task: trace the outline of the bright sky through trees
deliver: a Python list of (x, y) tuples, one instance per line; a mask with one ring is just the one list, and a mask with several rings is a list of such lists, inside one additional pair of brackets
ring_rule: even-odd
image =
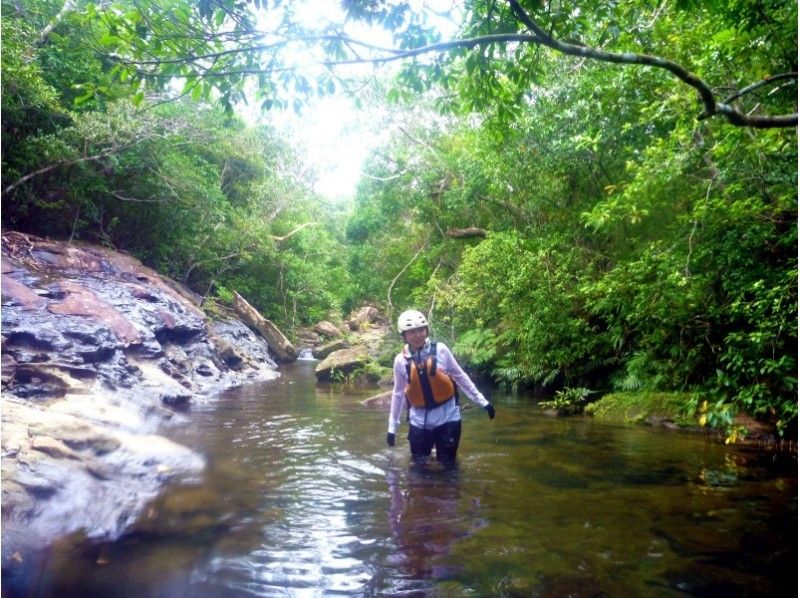
[[(334, 200), (352, 196), (361, 174), (361, 169), (370, 149), (378, 143), (386, 129), (379, 124), (380, 115), (368, 107), (356, 108), (352, 99), (337, 91), (335, 95), (312, 100), (299, 115), (290, 109), (271, 113), (268, 118), (270, 122), (286, 133), (316, 173), (315, 191), (329, 199)], [(312, 27), (319, 27), (327, 22), (344, 23), (345, 17), (339, 3), (312, 0), (296, 4), (295, 14)], [(459, 13), (452, 0), (416, 0), (413, 4), (416, 11), (426, 11), (431, 24), (435, 25), (446, 39), (456, 31), (456, 23), (451, 19)], [(368, 27), (360, 21), (349, 21), (345, 26), (351, 37), (387, 48), (393, 45), (391, 32), (379, 27)], [(386, 79), (399, 68), (399, 63), (391, 63), (376, 67), (366, 64), (338, 67), (337, 74), (367, 80), (371, 77)], [(297, 56), (297, 64), (312, 72), (323, 67), (309, 64), (308, 55)]]
[(360, 177), (362, 165), (370, 148), (378, 139), (377, 133), (370, 129), (370, 123), (364, 119), (364, 112), (357, 110), (349, 99), (341, 96), (332, 96), (314, 101), (299, 115), (290, 110), (271, 115), (273, 122), (282, 130), (286, 131), (293, 146), (300, 148), (304, 158), (316, 172), (315, 191), (327, 198), (333, 200), (351, 196)]

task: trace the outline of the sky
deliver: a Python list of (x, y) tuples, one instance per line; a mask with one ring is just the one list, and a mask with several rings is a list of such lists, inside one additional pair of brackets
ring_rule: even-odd
[[(301, 149), (301, 154), (317, 173), (318, 177), (314, 184), (314, 190), (325, 198), (333, 201), (353, 197), (365, 161), (371, 149), (379, 146), (389, 132), (381, 126), (381, 110), (372, 111), (356, 108), (350, 99), (338, 93), (333, 96), (315, 99), (299, 116), (293, 110), (277, 111), (268, 115), (268, 122), (287, 134), (291, 142)], [(302, 13), (301, 7), (305, 6), (308, 12), (306, 19), (309, 25), (316, 25), (327, 19), (337, 21), (343, 18), (338, 2), (312, 1), (296, 5), (298, 14)], [(392, 45), (391, 36), (387, 31), (377, 28), (367, 28), (352, 22), (347, 27), (351, 36), (384, 47)], [(423, 6), (438, 12), (444, 12), (453, 9), (453, 0), (411, 0), (421, 10)], [(456, 28), (453, 23), (432, 17), (445, 36)], [(356, 67), (364, 73), (369, 66)], [(393, 67), (387, 67), (382, 72), (388, 72)]]
[[(318, 175), (313, 187), (316, 192), (332, 201), (353, 197), (365, 161), (371, 148), (378, 142), (378, 136), (374, 131), (365, 111), (356, 109), (351, 100), (337, 91), (333, 96), (312, 99), (299, 115), (291, 109), (270, 111), (263, 117), (266, 122), (286, 134), (290, 142)], [(297, 17), (310, 27), (318, 27), (329, 21), (342, 22), (344, 16), (338, 2), (321, 2), (317, 0), (310, 0), (298, 3), (293, 7)], [(356, 23), (350, 23), (347, 30), (351, 35), (379, 45), (391, 46), (391, 37), (384, 29), (360, 27)], [(297, 56), (297, 64), (308, 63), (308, 55)], [(369, 67), (358, 66), (351, 74)], [(313, 77), (313, 66), (309, 74)]]
[(341, 96), (333, 96), (317, 99), (299, 115), (290, 110), (270, 115), (270, 122), (280, 130), (285, 132), (293, 145), (300, 149), (301, 154), (317, 173), (314, 190), (327, 199), (334, 200), (352, 197), (361, 175), (361, 170), (371, 148), (379, 143), (380, 135), (372, 129), (372, 125), (365, 116), (366, 112), (357, 110), (349, 99)]

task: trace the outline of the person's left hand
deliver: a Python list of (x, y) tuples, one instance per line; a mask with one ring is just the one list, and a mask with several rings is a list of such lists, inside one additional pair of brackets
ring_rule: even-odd
[(494, 406), (490, 403), (488, 403), (484, 408), (487, 412), (490, 420), (494, 419), (496, 414)]

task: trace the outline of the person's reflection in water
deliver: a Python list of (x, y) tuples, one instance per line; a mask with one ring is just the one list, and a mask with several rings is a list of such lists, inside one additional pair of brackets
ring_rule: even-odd
[(469, 534), (468, 525), (461, 513), (461, 496), (458, 467), (454, 465), (445, 469), (412, 465), (404, 479), (397, 470), (388, 470), (387, 477), (390, 493), (389, 524), (399, 551), (390, 561), (401, 569), (409, 582), (442, 578), (458, 571), (458, 567), (447, 565), (447, 556), (456, 540)]

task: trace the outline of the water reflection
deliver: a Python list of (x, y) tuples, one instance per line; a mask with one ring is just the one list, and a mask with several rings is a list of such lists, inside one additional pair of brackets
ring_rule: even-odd
[(446, 565), (441, 557), (447, 556), (456, 540), (468, 534), (461, 510), (461, 496), (458, 467), (452, 467), (441, 470), (413, 466), (403, 480), (397, 471), (388, 471), (387, 476), (390, 499), (388, 519), (397, 550), (388, 560), (390, 565), (399, 567), (411, 581), (440, 578), (453, 573), (452, 566)]

